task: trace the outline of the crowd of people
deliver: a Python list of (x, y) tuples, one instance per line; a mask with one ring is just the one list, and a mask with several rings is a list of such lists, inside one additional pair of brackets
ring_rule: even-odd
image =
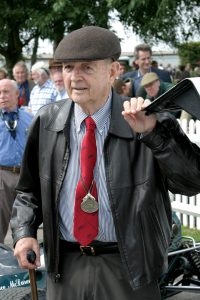
[[(175, 117), (166, 113), (146, 115), (144, 110), (158, 94), (169, 87), (172, 81), (169, 71), (159, 69), (151, 66), (151, 48), (147, 45), (138, 45), (135, 50), (137, 69), (125, 74), (118, 62), (121, 52), (120, 40), (112, 31), (96, 26), (86, 26), (70, 33), (60, 42), (55, 52), (55, 60), (47, 66), (40, 62), (35, 63), (31, 68), (31, 76), (24, 62), (18, 62), (13, 68), (13, 79), (5, 78), (0, 80), (0, 171), (1, 179), (0, 200), (1, 204), (0, 227), (0, 240), (3, 244), (10, 220), (15, 254), (21, 267), (33, 269), (40, 266), (40, 252), (37, 236), (38, 227), (43, 223), (44, 250), (47, 278), (47, 300), (84, 299), (102, 300), (161, 299), (158, 281), (162, 273), (166, 271), (168, 247), (171, 239), (172, 214), (168, 191), (190, 196), (200, 192), (199, 172), (200, 150), (185, 135)], [(33, 250), (37, 256), (35, 262), (30, 263), (27, 258), (27, 250)], [(115, 83), (120, 78), (123, 87), (115, 93)]]
[[(132, 68), (130, 71), (130, 66), (124, 61), (119, 60), (120, 66), (119, 75), (113, 83), (113, 87), (119, 94), (123, 96), (134, 97), (141, 97), (149, 99), (152, 101), (166, 92), (182, 80), (186, 78), (195, 77), (200, 77), (200, 67), (196, 66), (193, 70), (190, 63), (186, 65), (181, 65), (176, 68), (172, 67), (171, 64), (168, 64), (164, 67), (162, 63), (160, 64), (156, 61), (152, 59), (152, 50), (150, 46), (146, 44), (140, 44), (135, 47), (134, 52), (134, 59), (132, 64)], [(185, 111), (181, 110), (173, 113), (177, 118), (190, 120), (195, 118)]]
[[(10, 133), (11, 138), (16, 130), (15, 146), (13, 146), (13, 139), (7, 139), (5, 134), (2, 139), (1, 150), (2, 155), (0, 165), (12, 168), (16, 168), (14, 172), (15, 184), (19, 175), (17, 171), (21, 164), (25, 142), (24, 136), (27, 131), (32, 119), (41, 107), (47, 104), (62, 100), (68, 98), (68, 94), (64, 84), (62, 68), (62, 63), (50, 58), (48, 65), (42, 61), (34, 63), (29, 71), (25, 62), (21, 61), (17, 62), (13, 67), (12, 71), (13, 79), (9, 79), (7, 70), (4, 67), (0, 68), (0, 78), (2, 93), (4, 89), (7, 89), (9, 94), (7, 102), (0, 101), (1, 117), (0, 122), (1, 128)], [(152, 51), (150, 46), (146, 44), (140, 44), (135, 47), (133, 69), (128, 71), (127, 66), (124, 62), (118, 60), (119, 64), (119, 69), (115, 78), (112, 84), (113, 89), (120, 95), (126, 97), (143, 97), (152, 101), (167, 91), (182, 79), (192, 76), (191, 65), (181, 66), (175, 71), (169, 63), (165, 68), (152, 59)], [(9, 209), (1, 200), (2, 206), (1, 211), (3, 215), (0, 219), (0, 228), (2, 228), (0, 235), (0, 242), (3, 242), (8, 228), (8, 222), (4, 220), (9, 220), (13, 201), (9, 200)], [(4, 113), (10, 110), (10, 100), (16, 104), (12, 108), (17, 114), (18, 127), (20, 131), (7, 127), (11, 123), (6, 123)], [(13, 160), (13, 157), (8, 157), (3, 153), (8, 153), (8, 148), (15, 149), (15, 153), (19, 153), (18, 148), (20, 148), (20, 156)], [(189, 119), (193, 117), (184, 111), (175, 113), (176, 118), (185, 118)], [(30, 114), (28, 123), (24, 122), (24, 127), (19, 126), (22, 117), (25, 112)], [(12, 181), (9, 186), (12, 191), (10, 198), (14, 199), (13, 195), (14, 191), (14, 185)], [(2, 173), (7, 173), (6, 170), (1, 170)], [(5, 198), (3, 192), (1, 198)], [(199, 72), (196, 68), (195, 72)], [(4, 134), (1, 131), (0, 135)], [(8, 141), (5, 143), (5, 138)], [(6, 180), (4, 182), (11, 182)]]
[[(40, 107), (46, 104), (56, 101), (62, 100), (67, 98), (67, 94), (64, 85), (63, 77), (62, 72), (62, 65), (57, 63), (53, 59), (49, 59), (49, 65), (42, 61), (38, 62), (31, 66), (31, 70), (29, 72), (27, 65), (24, 61), (20, 61), (16, 63), (13, 67), (12, 72), (13, 79), (16, 81), (19, 92), (18, 99), (18, 107), (26, 107), (28, 111), (35, 115)], [(0, 68), (0, 79), (8, 78), (8, 71), (4, 68)]]
[[(182, 80), (182, 79), (196, 76), (200, 76), (200, 68), (198, 67), (192, 69), (190, 64), (177, 66), (176, 68), (168, 64), (164, 67), (163, 65), (152, 59), (152, 50), (150, 46), (146, 44), (138, 44), (134, 50), (134, 59), (132, 65), (132, 70), (130, 70), (131, 67), (126, 63), (120, 60), (119, 61), (119, 70), (118, 75), (112, 86), (118, 94), (125, 96), (132, 97), (139, 96), (153, 100)], [(36, 114), (39, 108), (46, 104), (68, 98), (66, 90), (64, 86), (62, 71), (62, 65), (50, 58), (49, 64), (42, 62), (38, 62), (33, 65), (29, 71), (25, 62), (24, 61), (20, 61), (15, 64), (13, 68), (13, 78), (16, 82), (19, 90), (18, 102), (18, 106), (24, 106), (34, 115)], [(149, 76), (155, 77), (155, 80), (148, 80), (148, 88), (145, 87), (144, 82), (141, 85), (142, 77), (148, 73), (153, 73)], [(8, 77), (8, 72), (3, 66), (0, 70), (0, 80)], [(188, 120), (193, 117), (185, 112), (179, 112), (176, 114), (178, 118), (187, 118)], [(147, 91), (147, 89), (153, 91), (152, 97)], [(153, 88), (157, 85), (160, 87)]]
[(64, 99), (67, 99), (68, 97), (64, 84), (62, 70), (62, 63), (57, 63), (51, 59), (48, 66), (43, 62), (37, 62), (32, 66), (30, 72), (24, 60), (17, 62), (13, 67), (12, 71), (13, 79), (8, 78), (8, 73), (5, 68), (0, 68), (0, 175), (1, 179), (0, 200), (0, 243), (4, 243), (8, 228), (13, 204), (16, 195), (15, 188), (19, 177), (20, 169), (27, 137), (27, 133), (34, 116), (43, 105)]

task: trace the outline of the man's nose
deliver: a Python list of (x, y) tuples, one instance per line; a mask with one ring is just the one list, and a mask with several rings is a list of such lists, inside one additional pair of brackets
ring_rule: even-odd
[(81, 77), (82, 73), (81, 69), (77, 67), (74, 67), (72, 71), (71, 72), (71, 78), (73, 79), (77, 79)]

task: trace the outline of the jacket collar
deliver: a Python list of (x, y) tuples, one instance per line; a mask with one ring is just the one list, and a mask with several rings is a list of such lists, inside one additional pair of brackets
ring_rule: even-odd
[(65, 129), (64, 128), (69, 126), (70, 122), (71, 112), (72, 114), (74, 104), (72, 100), (68, 99), (67, 100), (62, 100), (54, 103), (54, 105), (49, 106), (49, 110), (48, 114), (49, 118), (46, 121), (45, 127), (47, 130), (54, 131), (58, 131), (56, 132), (62, 131)]
[[(123, 98), (113, 91), (112, 101), (111, 108), (111, 119), (110, 123), (109, 134), (117, 136), (123, 138), (133, 139), (135, 135), (135, 134), (127, 123), (122, 115), (123, 107), (123, 103), (126, 99), (127, 98)], [(59, 101), (52, 106), (50, 107), (49, 116), (54, 116), (49, 118), (46, 124), (45, 128), (49, 130), (56, 131), (63, 131), (65, 127), (69, 128), (70, 126), (70, 122), (72, 111), (73, 113), (74, 104), (72, 100), (68, 99), (67, 101)], [(115, 105), (112, 104), (115, 103)]]

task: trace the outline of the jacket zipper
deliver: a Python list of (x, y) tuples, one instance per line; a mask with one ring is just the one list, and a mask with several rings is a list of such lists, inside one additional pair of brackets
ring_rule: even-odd
[[(56, 201), (56, 207), (57, 211), (56, 212), (57, 220), (57, 224), (59, 224), (58, 213), (58, 206), (60, 190), (63, 182), (65, 173), (69, 160), (69, 149), (66, 144), (66, 149), (63, 161), (62, 169), (61, 173), (59, 177), (60, 180), (59, 187), (58, 195)], [(59, 226), (57, 226), (57, 232), (56, 249), (57, 249), (55, 259), (55, 282), (58, 282), (61, 276), (58, 271), (59, 259)]]

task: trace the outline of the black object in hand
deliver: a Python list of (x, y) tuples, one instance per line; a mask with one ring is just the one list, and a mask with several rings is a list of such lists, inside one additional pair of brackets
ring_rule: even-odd
[(36, 259), (36, 255), (34, 251), (32, 250), (28, 250), (27, 253), (27, 259), (29, 263), (34, 264)]

